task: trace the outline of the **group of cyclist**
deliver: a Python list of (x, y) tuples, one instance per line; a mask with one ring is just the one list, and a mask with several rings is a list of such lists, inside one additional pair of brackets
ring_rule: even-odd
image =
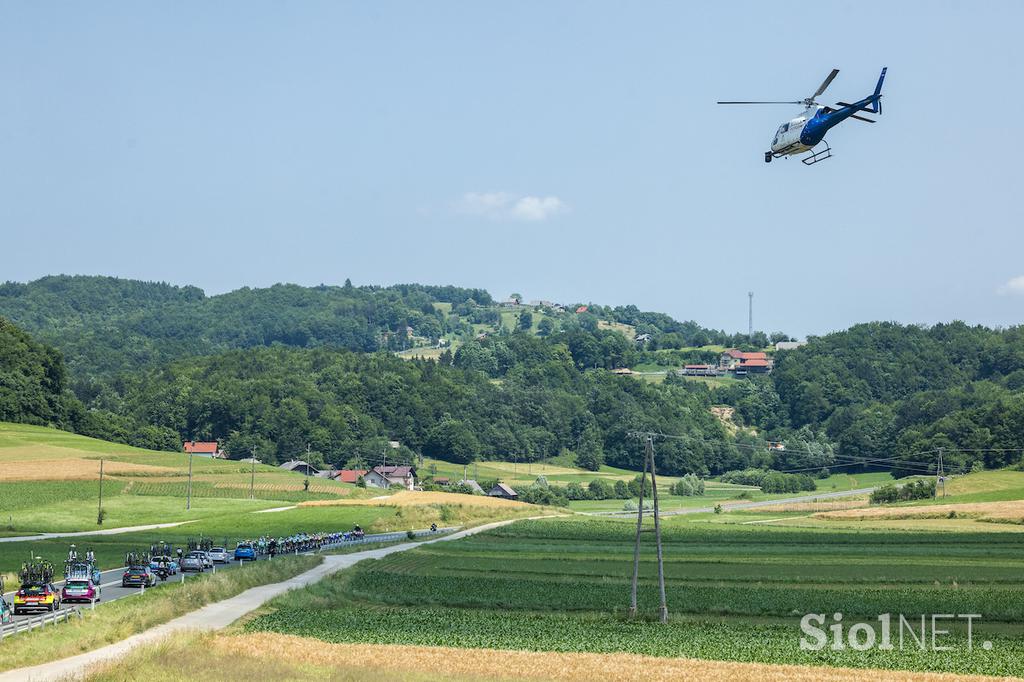
[(299, 552), (314, 551), (321, 548), (364, 537), (364, 530), (357, 524), (352, 531), (327, 533), (322, 532), (306, 533), (299, 533), (289, 536), (276, 538), (264, 536), (250, 540), (242, 540), (238, 544), (249, 544), (259, 556), (268, 556), (273, 557), (279, 554), (287, 554)]

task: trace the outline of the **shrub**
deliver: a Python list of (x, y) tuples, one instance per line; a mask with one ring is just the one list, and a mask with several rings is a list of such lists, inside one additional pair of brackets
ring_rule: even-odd
[(614, 482), (614, 496), (618, 499), (629, 499), (630, 495), (629, 489), (627, 483), (621, 479)]
[(935, 496), (935, 484), (934, 480), (919, 479), (903, 486), (887, 485), (877, 489), (871, 493), (869, 501), (873, 504), (883, 504), (931, 498)]
[(608, 482), (602, 479), (593, 479), (588, 485), (589, 492), (592, 499), (598, 500), (611, 499), (614, 495), (614, 489)]

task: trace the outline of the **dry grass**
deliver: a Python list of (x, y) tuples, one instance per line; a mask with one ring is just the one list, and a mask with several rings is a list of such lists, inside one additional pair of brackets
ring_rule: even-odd
[[(402, 645), (334, 644), (274, 633), (220, 635), (205, 642), (204, 655), (232, 657), (249, 665), (255, 661), (276, 665), (299, 663), (326, 671), (348, 669), (362, 662), (372, 661), (375, 674), (372, 679), (405, 679), (408, 674), (418, 675), (434, 672), (439, 679), (557, 680), (561, 682), (592, 682), (596, 680), (616, 680), (646, 682), (687, 680), (722, 681), (755, 680), (759, 682), (859, 682), (867, 679), (897, 682), (930, 682), (949, 681), (974, 682), (999, 678), (945, 674), (709, 661), (695, 659), (650, 657), (625, 653), (605, 654), (466, 649)], [(315, 674), (301, 679), (319, 679)], [(254, 679), (272, 679), (262, 676)]]
[(525, 503), (485, 496), (454, 493), (407, 491), (401, 491), (394, 494), (375, 498), (355, 500), (328, 500), (308, 501), (299, 503), (300, 507), (314, 506), (359, 505), (409, 507), (432, 505), (457, 505), (469, 507), (478, 507), (512, 509), (537, 509), (537, 507)]
[(958, 517), (989, 521), (1024, 523), (1024, 500), (936, 505), (909, 507), (880, 507), (823, 512), (815, 514), (816, 517), (826, 519), (853, 519), (860, 520), (883, 519), (895, 520), (900, 519), (911, 519), (948, 518), (952, 512)]
[(772, 514), (783, 512), (823, 512), (838, 511), (862, 508), (869, 504), (867, 496), (852, 498), (846, 498), (827, 501), (794, 503), (744, 509), (743, 513)]
[[(99, 461), (95, 459), (64, 458), (62, 459), (32, 459), (6, 464), (0, 469), (0, 481), (11, 482), (15, 481), (72, 480), (99, 480)], [(104, 475), (141, 475), (166, 474), (176, 472), (173, 468), (125, 462), (114, 460), (107, 460), (104, 464)], [(11, 449), (5, 449), (4, 455)]]

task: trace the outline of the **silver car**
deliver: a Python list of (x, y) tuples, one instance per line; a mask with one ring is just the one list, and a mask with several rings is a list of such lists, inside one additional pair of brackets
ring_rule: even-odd
[(230, 556), (224, 547), (213, 547), (208, 554), (213, 563), (228, 563), (230, 560)]
[(182, 573), (191, 571), (198, 572), (202, 572), (205, 570), (206, 566), (204, 559), (205, 553), (198, 551), (193, 551), (181, 559), (181, 569)]

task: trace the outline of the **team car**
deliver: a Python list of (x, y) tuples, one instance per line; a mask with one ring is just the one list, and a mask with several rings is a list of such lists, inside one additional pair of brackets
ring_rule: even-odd
[(100, 600), (100, 588), (90, 579), (71, 579), (67, 580), (61, 592), (61, 600), (68, 603), (77, 602), (91, 602)]
[(161, 556), (153, 556), (149, 564), (150, 571), (157, 571), (162, 565), (166, 565), (170, 575), (178, 574), (180, 567), (176, 559), (168, 555)]
[(152, 587), (156, 585), (157, 579), (154, 573), (149, 570), (149, 565), (130, 565), (122, 575), (122, 587)]
[(60, 595), (52, 583), (44, 582), (31, 582), (23, 584), (13, 598), (14, 614), (18, 615), (33, 610), (40, 609), (55, 611), (59, 609), (61, 601)]
[(0, 597), (0, 624), (6, 624), (12, 622), (13, 617), (13, 613), (10, 606), (6, 600)]
[(257, 558), (255, 549), (251, 543), (239, 543), (234, 550), (234, 559), (238, 561), (244, 561), (248, 560), (253, 561)]
[(181, 572), (201, 572), (205, 571), (204, 553), (200, 551), (192, 551), (181, 559)]
[(217, 563), (226, 563), (230, 562), (231, 558), (225, 548), (221, 547), (213, 547), (208, 553), (212, 562)]

